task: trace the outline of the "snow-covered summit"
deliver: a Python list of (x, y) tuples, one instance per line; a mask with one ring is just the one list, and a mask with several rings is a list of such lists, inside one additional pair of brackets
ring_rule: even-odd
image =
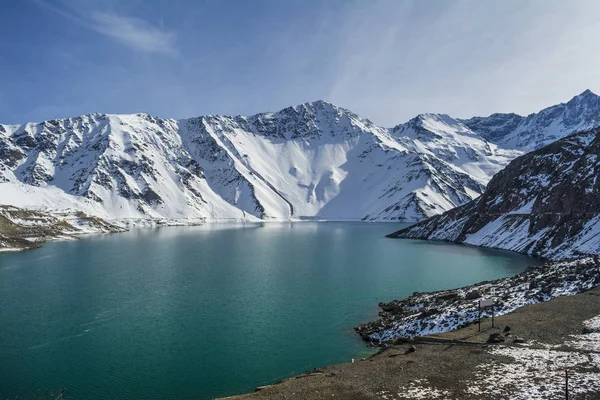
[(546, 108), (539, 112), (531, 114), (525, 117), (514, 114), (493, 114), (488, 117), (476, 117), (460, 121), (471, 129), (477, 132), (483, 137), (503, 147), (525, 151), (535, 150), (575, 132), (588, 130), (600, 125), (600, 97), (588, 89), (574, 97), (570, 101)]
[(479, 135), (471, 130), (462, 123), (446, 114), (428, 113), (423, 113), (418, 115), (406, 123), (398, 125), (391, 130), (398, 135), (403, 135), (408, 136), (421, 134), (424, 139), (431, 136), (446, 137), (452, 135), (461, 134), (475, 136), (480, 139)]
[[(244, 210), (262, 218), (389, 219), (416, 220), (452, 207), (478, 195), (484, 186), (452, 164), (437, 159), (433, 153), (410, 138), (395, 137), (390, 130), (378, 126), (352, 112), (323, 101), (288, 108), (275, 113), (263, 113), (248, 117), (202, 117), (180, 122), (182, 135), (198, 149), (193, 153), (205, 170), (208, 182), (246, 182), (253, 190)], [(231, 185), (210, 185), (222, 196), (237, 205), (239, 191), (233, 192)], [(235, 162), (214, 169), (215, 153), (207, 154), (202, 149), (220, 149), (218, 158)], [(260, 215), (256, 213), (256, 209), (262, 210)]]
[(511, 160), (522, 153), (518, 151), (503, 149), (488, 141), (456, 119), (444, 114), (433, 114), (421, 114), (404, 124), (398, 125), (391, 130), (395, 139), (418, 152), (425, 152), (439, 159), (451, 164), (485, 186), (490, 178)]

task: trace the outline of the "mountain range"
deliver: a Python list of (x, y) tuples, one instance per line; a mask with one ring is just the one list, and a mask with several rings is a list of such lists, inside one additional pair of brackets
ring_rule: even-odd
[(591, 130), (575, 133), (516, 159), (492, 178), (483, 194), (477, 199), (462, 206), (426, 220), (390, 235), (392, 237), (455, 241), (475, 245), (505, 249), (550, 259), (570, 259), (600, 253), (600, 182), (597, 178), (600, 174), (600, 127)]
[(600, 97), (588, 90), (568, 101), (525, 117), (514, 114), (496, 114), (468, 119), (456, 119), (444, 114), (421, 114), (407, 122), (391, 128), (380, 127), (348, 110), (324, 101), (311, 102), (274, 112), (248, 116), (206, 116), (178, 120), (161, 118), (145, 114), (118, 115), (98, 114), (19, 125), (0, 125), (0, 203), (32, 209), (62, 212), (75, 210), (109, 220), (134, 221), (163, 220), (176, 221), (215, 220), (291, 220), (298, 219), (418, 221), (440, 214), (478, 198), (492, 178), (515, 158), (579, 131), (588, 130), (600, 125)]

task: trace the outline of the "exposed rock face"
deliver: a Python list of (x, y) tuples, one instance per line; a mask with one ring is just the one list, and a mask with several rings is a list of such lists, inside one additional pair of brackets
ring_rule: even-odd
[(481, 197), (463, 206), (394, 233), (389, 237), (445, 240), (511, 250), (552, 259), (562, 259), (600, 253), (600, 181), (596, 180), (600, 172), (600, 130), (596, 129), (575, 134), (520, 157), (511, 162), (506, 168), (493, 177)]

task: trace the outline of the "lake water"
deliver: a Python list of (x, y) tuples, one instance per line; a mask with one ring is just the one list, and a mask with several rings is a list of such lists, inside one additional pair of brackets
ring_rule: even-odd
[(370, 351), (351, 327), (377, 318), (377, 303), (423, 291), (444, 289), (512, 275), (539, 261), (518, 254), (457, 245), (384, 238), (403, 224), (306, 222), (245, 225), (214, 225), (137, 230), (123, 234), (89, 237), (73, 242), (47, 243), (43, 248), (21, 253), (0, 255), (0, 399), (26, 398), (47, 388), (68, 388), (64, 399), (203, 399), (240, 393), (316, 367), (367, 356)]

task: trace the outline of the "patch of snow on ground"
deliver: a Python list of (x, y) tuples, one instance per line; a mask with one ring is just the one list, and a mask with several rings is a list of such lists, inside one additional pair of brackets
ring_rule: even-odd
[(405, 399), (420, 399), (424, 400), (433, 399), (438, 399), (442, 400), (451, 399), (450, 392), (431, 387), (427, 379), (417, 379), (410, 382), (408, 386), (400, 388), (398, 393), (396, 394), (386, 390), (375, 393), (379, 398), (384, 400)]
[(507, 398), (524, 400), (562, 398), (565, 391), (565, 370), (569, 370), (569, 390), (570, 394), (596, 392), (600, 391), (600, 372), (595, 368), (591, 355), (572, 351), (560, 351), (544, 349), (532, 349), (516, 347), (496, 347), (489, 350), (493, 355), (510, 359), (507, 363), (499, 362), (479, 366), (476, 375), (476, 379), (467, 390), (468, 394), (484, 395), (494, 398)]
[(430, 385), (426, 379), (418, 379), (411, 382), (408, 387), (405, 388), (398, 393), (399, 398), (422, 399), (450, 399), (450, 392), (427, 386)]
[[(571, 349), (564, 350), (565, 346), (542, 346), (542, 348), (532, 348), (527, 346), (493, 347), (488, 351), (501, 359), (507, 357), (510, 361), (506, 363), (501, 361), (479, 366), (476, 375), (476, 380), (467, 388), (467, 393), (499, 398), (503, 396), (518, 400), (562, 398), (565, 392), (565, 370), (569, 375), (569, 394), (600, 393), (600, 333), (593, 332), (588, 334), (572, 335), (572, 340), (567, 341), (563, 344)], [(600, 315), (584, 322), (584, 326), (598, 327), (600, 320)], [(563, 350), (552, 349), (547, 347), (561, 347)]]
[(583, 323), (585, 328), (595, 331), (600, 331), (600, 315), (599, 315), (595, 317), (587, 320)]
[(0, 242), (0, 253), (5, 252), (17, 252), (23, 250), (23, 249), (18, 248), (14, 248), (2, 247)]

